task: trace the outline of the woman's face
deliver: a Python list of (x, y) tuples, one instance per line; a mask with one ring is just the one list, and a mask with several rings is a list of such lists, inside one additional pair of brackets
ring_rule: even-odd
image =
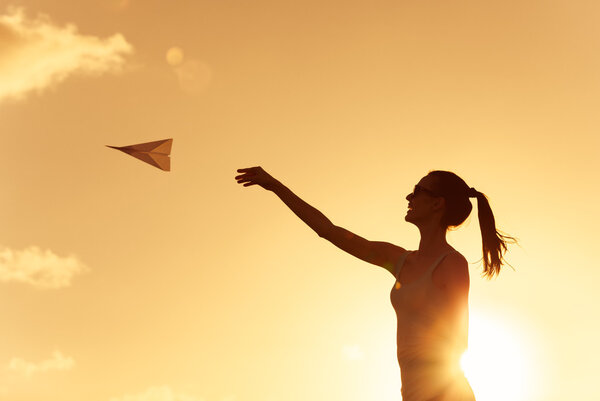
[(434, 211), (438, 209), (439, 201), (442, 198), (436, 194), (434, 184), (435, 178), (430, 176), (424, 176), (414, 188), (413, 192), (408, 194), (406, 198), (408, 201), (408, 210), (405, 216), (405, 220), (414, 224), (427, 219), (431, 217)]

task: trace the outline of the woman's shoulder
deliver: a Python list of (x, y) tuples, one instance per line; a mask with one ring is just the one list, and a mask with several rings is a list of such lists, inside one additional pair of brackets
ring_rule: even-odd
[(434, 283), (440, 288), (442, 288), (459, 291), (468, 290), (469, 286), (469, 278), (468, 263), (465, 257), (460, 252), (453, 250), (445, 256), (439, 265), (435, 270), (433, 276)]
[(454, 249), (453, 249), (446, 255), (445, 259), (450, 261), (449, 262), (452, 264), (464, 264), (468, 266), (468, 263), (465, 257), (458, 251)]

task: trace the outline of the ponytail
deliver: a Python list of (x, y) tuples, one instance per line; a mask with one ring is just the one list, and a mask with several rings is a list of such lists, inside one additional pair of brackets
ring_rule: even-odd
[(487, 198), (484, 194), (467, 185), (465, 181), (454, 173), (447, 171), (430, 171), (428, 175), (435, 177), (435, 192), (445, 199), (446, 210), (439, 223), (446, 229), (457, 227), (465, 221), (472, 211), (472, 205), (469, 198), (477, 198), (478, 216), (482, 238), (483, 262), (483, 275), (489, 279), (499, 274), (501, 268), (504, 264), (508, 264), (503, 257), (507, 249), (507, 244), (513, 244), (518, 243), (516, 239), (502, 233), (496, 229), (495, 220)]
[(470, 187), (469, 196), (477, 198), (478, 217), (482, 237), (482, 241), (484, 276), (490, 279), (499, 274), (501, 266), (506, 263), (503, 256), (507, 249), (507, 244), (513, 244), (517, 242), (515, 238), (509, 236), (502, 233), (496, 229), (494, 217), (487, 198), (484, 194)]

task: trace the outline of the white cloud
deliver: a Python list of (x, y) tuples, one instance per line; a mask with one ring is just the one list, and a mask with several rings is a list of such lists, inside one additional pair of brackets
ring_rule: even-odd
[(37, 247), (33, 246), (23, 250), (17, 251), (7, 248), (0, 248), (0, 282), (8, 282), (13, 281), (27, 283), (40, 288), (59, 288), (69, 286), (73, 277), (90, 269), (85, 266), (73, 254), (66, 257), (59, 257), (49, 250), (42, 250)]
[(38, 363), (30, 362), (20, 358), (12, 358), (8, 365), (8, 370), (22, 375), (28, 377), (40, 372), (46, 372), (56, 370), (61, 371), (70, 370), (76, 365), (72, 358), (64, 356), (60, 351), (54, 351), (51, 358)]
[(58, 26), (46, 16), (40, 15), (35, 18), (28, 18), (22, 8), (9, 8), (4, 14), (0, 14), (0, 101), (6, 98), (20, 98), (34, 90), (39, 92), (66, 79), (70, 75), (75, 73), (92, 74), (96, 75), (107, 72), (118, 72), (125, 63), (124, 56), (132, 52), (132, 47), (121, 34), (116, 34), (104, 39), (79, 33), (75, 25)]
[(119, 397), (113, 397), (108, 401), (202, 401), (204, 399), (181, 393), (177, 393), (167, 386), (158, 386), (156, 387), (151, 387), (143, 392), (133, 395), (126, 395)]

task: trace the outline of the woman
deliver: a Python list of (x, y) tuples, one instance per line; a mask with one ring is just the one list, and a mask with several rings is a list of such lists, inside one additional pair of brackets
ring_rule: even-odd
[(404, 219), (418, 227), (421, 236), (418, 251), (408, 251), (391, 243), (370, 241), (334, 224), (320, 212), (305, 202), (260, 167), (238, 169), (237, 182), (245, 186), (258, 185), (273, 192), (301, 219), (319, 235), (343, 250), (367, 262), (383, 267), (397, 279), (391, 291), (391, 302), (397, 314), (397, 354), (401, 375), (403, 401), (475, 401), (474, 395), (459, 366), (459, 358), (467, 348), (469, 272), (466, 259), (446, 242), (446, 232), (464, 222), (473, 208), (469, 198), (477, 198), (478, 214), (482, 236), (484, 275), (490, 278), (497, 274), (504, 263), (503, 254), (506, 250), (506, 244), (515, 241), (512, 237), (502, 235), (496, 229), (493, 215), (485, 195), (470, 187), (454, 173), (443, 171), (433, 171), (421, 179), (408, 196), (408, 211)]

